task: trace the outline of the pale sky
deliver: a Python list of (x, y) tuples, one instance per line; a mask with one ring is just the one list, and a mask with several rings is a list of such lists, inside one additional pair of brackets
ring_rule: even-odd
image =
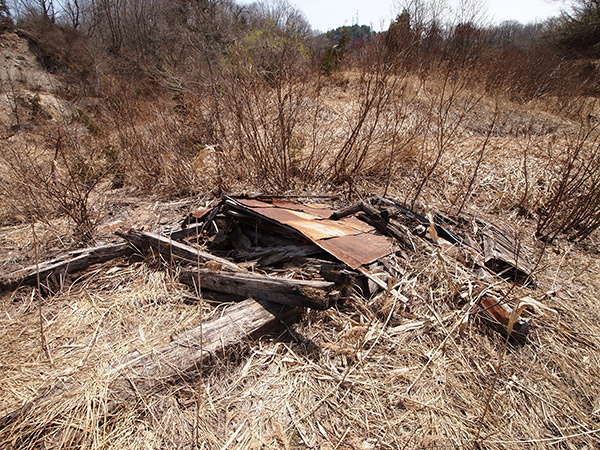
[[(402, 1), (388, 0), (289, 0), (290, 4), (303, 11), (314, 30), (326, 31), (344, 25), (362, 24), (371, 25), (375, 31), (379, 31), (387, 29), (391, 20), (402, 10)], [(549, 17), (558, 15), (563, 4), (559, 1), (537, 0), (435, 0), (436, 5), (444, 5), (448, 15), (453, 16), (453, 11), (457, 11), (460, 3), (472, 3), (476, 2), (482, 5), (488, 22), (499, 23), (505, 20), (514, 20), (524, 23), (543, 20)], [(241, 3), (250, 3), (250, 0), (242, 0)]]

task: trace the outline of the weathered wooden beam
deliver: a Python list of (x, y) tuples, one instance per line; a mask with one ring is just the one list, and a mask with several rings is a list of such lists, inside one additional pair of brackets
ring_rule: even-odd
[(276, 328), (281, 322), (293, 319), (300, 313), (298, 309), (267, 302), (258, 302), (249, 298), (228, 308), (220, 317), (172, 335), (170, 343), (145, 355), (135, 351), (121, 358), (113, 364), (114, 369), (120, 376), (110, 385), (111, 397), (118, 401), (143, 395), (151, 395), (178, 381), (194, 379), (198, 378), (200, 366), (207, 367), (212, 358), (221, 356), (226, 357), (229, 350), (244, 343), (249, 338), (256, 338)]
[(181, 275), (180, 281), (201, 290), (204, 289), (258, 299), (271, 302), (294, 306), (310, 307), (316, 309), (327, 309), (340, 297), (340, 293), (335, 289), (335, 284), (331, 282), (288, 279), (267, 276), (251, 273), (238, 273), (218, 272), (201, 269), (193, 271), (184, 271)]
[(48, 261), (42, 262), (37, 265), (33, 265), (13, 273), (5, 280), (0, 281), (0, 289), (10, 289), (18, 287), (20, 285), (35, 285), (39, 276), (40, 282), (45, 285), (49, 278), (63, 275), (67, 273), (72, 273), (86, 268), (94, 264), (102, 263), (116, 258), (122, 256), (132, 254), (133, 250), (125, 243), (118, 243), (77, 250)]
[(147, 249), (151, 248), (159, 252), (165, 259), (169, 260), (173, 257), (175, 257), (195, 263), (199, 261), (202, 262), (212, 261), (221, 265), (223, 269), (236, 272), (246, 272), (243, 268), (232, 262), (224, 258), (219, 257), (206, 252), (157, 234), (149, 232), (143, 232), (131, 229), (126, 232), (116, 232), (116, 234), (125, 239), (139, 249)]
[(355, 214), (362, 210), (362, 202), (359, 202), (340, 209), (335, 211), (330, 215), (329, 219), (334, 220), (338, 220), (347, 216)]
[[(172, 336), (170, 343), (147, 354), (141, 354), (135, 351), (114, 360), (111, 364), (112, 369), (103, 374), (113, 380), (109, 386), (107, 414), (122, 404), (138, 400), (140, 395), (144, 396), (153, 395), (182, 380), (192, 381), (200, 377), (199, 366), (207, 367), (213, 359), (228, 353), (232, 348), (241, 346), (250, 338), (256, 338), (278, 327), (282, 321), (286, 322), (295, 319), (299, 313), (298, 309), (275, 304), (248, 299), (229, 307), (217, 318), (182, 331)], [(0, 430), (9, 426), (35, 409), (42, 410), (62, 396), (75, 389), (77, 385), (73, 381), (57, 384), (21, 407), (0, 418)]]

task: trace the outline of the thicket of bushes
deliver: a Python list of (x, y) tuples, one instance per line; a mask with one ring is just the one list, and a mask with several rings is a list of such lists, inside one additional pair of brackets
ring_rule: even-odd
[[(5, 153), (5, 178), (0, 187), (7, 196), (16, 189), (8, 180), (34, 173), (40, 191), (25, 190), (22, 198), (35, 197), (29, 204), (57, 204), (64, 215), (67, 210), (84, 236), (90, 236), (89, 197), (101, 180), (110, 180), (113, 186), (129, 185), (181, 195), (210, 190), (216, 193), (236, 188), (251, 180), (252, 186), (272, 192), (309, 188), (342, 189), (351, 196), (364, 183), (388, 188), (397, 172), (411, 180), (405, 201), (414, 204), (440, 169), (440, 163), (457, 142), (462, 127), (472, 118), (484, 100), (505, 96), (519, 103), (552, 95), (560, 105), (579, 115), (586, 118), (590, 109), (579, 98), (598, 95), (598, 69), (590, 62), (575, 58), (593, 55), (598, 43), (586, 37), (597, 28), (598, 2), (585, 0), (571, 14), (539, 26), (510, 23), (485, 28), (465, 18), (449, 24), (416, 0), (401, 12), (384, 33), (375, 33), (366, 26), (343, 27), (315, 36), (303, 15), (283, 0), (242, 6), (230, 0), (66, 0), (58, 4), (50, 0), (22, 1), (12, 15), (0, 7), (0, 18), (8, 25), (14, 19), (20, 33), (28, 38), (46, 66), (66, 79), (63, 95), (74, 101), (84, 96), (98, 99), (93, 111), (80, 111), (68, 118), (73, 127), (86, 127), (93, 143), (64, 138), (70, 131), (64, 123), (35, 170), (27, 170)], [(547, 223), (557, 217), (569, 224), (568, 214), (556, 212), (557, 193), (541, 206), (539, 235), (556, 235)], [(480, 163), (496, 121), (496, 115), (480, 130), (483, 137), (476, 166), (469, 178), (469, 191), (475, 185)], [(330, 85), (352, 90), (351, 101), (341, 110), (331, 105), (326, 93)], [(584, 148), (560, 160), (577, 168), (566, 173), (580, 178), (590, 157)], [(574, 190), (565, 178), (557, 181), (555, 192), (568, 190), (572, 198), (584, 198), (577, 189), (597, 189), (597, 183), (579, 183)], [(48, 214), (47, 209), (26, 208), (28, 214)], [(470, 191), (458, 195), (461, 210)], [(52, 171), (44, 170), (45, 161), (52, 160)], [(76, 162), (64, 155), (77, 155)]]
[[(559, 80), (570, 77), (569, 93), (597, 94), (598, 73), (581, 64), (572, 64), (575, 57), (598, 56), (600, 41), (600, 8), (597, 0), (578, 0), (569, 13), (541, 24), (522, 25), (516, 22), (507, 22), (494, 26), (483, 26), (469, 19), (477, 14), (463, 12), (458, 19), (445, 20), (421, 1), (410, 2), (383, 33), (375, 33), (366, 25), (343, 26), (320, 35), (315, 34), (302, 14), (283, 0), (268, 3), (260, 2), (243, 6), (231, 0), (124, 0), (117, 2), (105, 0), (68, 0), (58, 3), (48, 0), (22, 0), (12, 15), (3, 0), (0, 4), (0, 20), (7, 25), (12, 19), (36, 40), (49, 64), (62, 62), (86, 77), (90, 85), (102, 88), (98, 78), (118, 73), (144, 82), (169, 83), (204, 77), (212, 70), (214, 77), (230, 59), (231, 52), (238, 52), (243, 47), (247, 57), (264, 61), (280, 50), (275, 40), (292, 38), (302, 45), (303, 63), (326, 74), (352, 67), (362, 49), (376, 41), (387, 48), (382, 57), (387, 62), (414, 72), (429, 72), (442, 61), (463, 68), (476, 66), (489, 88), (503, 88), (528, 98), (550, 92), (564, 94), (567, 86)], [(288, 61), (298, 55), (284, 55)]]

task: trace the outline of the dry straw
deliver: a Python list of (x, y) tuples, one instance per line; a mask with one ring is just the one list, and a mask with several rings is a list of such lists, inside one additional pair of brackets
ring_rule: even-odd
[[(517, 445), (541, 447), (593, 448), (598, 444), (600, 375), (598, 308), (593, 292), (598, 282), (591, 274), (599, 269), (597, 260), (573, 248), (568, 257), (572, 264), (564, 267), (563, 255), (545, 253), (537, 273), (541, 287), (534, 291), (512, 287), (501, 280), (477, 279), (448, 253), (425, 254), (397, 262), (397, 270), (404, 275), (391, 284), (411, 299), (406, 309), (387, 292), (369, 300), (356, 294), (333, 310), (306, 312), (297, 324), (222, 357), (205, 369), (202, 383), (178, 383), (164, 392), (108, 410), (111, 360), (135, 348), (145, 353), (169, 341), (170, 334), (219, 314), (223, 307), (202, 302), (201, 307), (184, 303), (184, 290), (160, 267), (144, 263), (107, 265), (81, 276), (65, 291), (43, 300), (42, 319), (52, 366), (39, 341), (39, 311), (31, 291), (24, 288), (2, 301), (2, 412), (8, 412), (58, 382), (75, 381), (77, 386), (51, 403), (43, 403), (0, 432), (1, 448), (398, 448), (513, 448)], [(514, 306), (523, 297), (522, 305), (545, 306), (524, 313), (533, 317), (535, 325), (525, 345), (512, 343), (491, 329), (475, 314), (474, 303), (482, 291), (491, 289)]]

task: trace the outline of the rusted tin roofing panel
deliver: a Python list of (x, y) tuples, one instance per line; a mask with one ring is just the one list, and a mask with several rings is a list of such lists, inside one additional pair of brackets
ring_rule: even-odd
[(235, 199), (240, 203), (247, 207), (253, 208), (262, 207), (277, 207), (277, 208), (303, 212), (316, 216), (322, 219), (327, 219), (333, 212), (334, 210), (324, 205), (314, 204), (304, 204), (284, 199), (270, 198), (259, 198), (253, 199)]
[(254, 211), (263, 216), (291, 227), (298, 231), (306, 237), (313, 241), (335, 237), (348, 235), (357, 234), (357, 230), (347, 226), (339, 222), (325, 219), (304, 212), (275, 207), (273, 208), (253, 208)]
[(304, 204), (287, 200), (273, 199), (272, 204), (280, 208), (284, 208), (292, 210), (305, 212), (319, 217), (323, 219), (328, 219), (334, 210), (323, 205), (313, 204)]
[(352, 216), (348, 216), (338, 220), (335, 222), (341, 223), (358, 231), (359, 232), (370, 232), (374, 230), (374, 227)]
[(270, 199), (235, 199), (235, 201), (250, 212), (295, 230), (320, 247), (353, 269), (372, 262), (391, 253), (393, 249), (390, 240), (377, 232), (372, 226), (361, 221), (354, 217), (348, 217), (338, 220), (329, 219), (332, 209), (318, 205), (305, 205), (288, 200)]
[(324, 239), (314, 242), (319, 246), (346, 264), (354, 270), (361, 266), (370, 263), (391, 253), (392, 249), (390, 241), (384, 236), (375, 232), (336, 237), (329, 239)]

